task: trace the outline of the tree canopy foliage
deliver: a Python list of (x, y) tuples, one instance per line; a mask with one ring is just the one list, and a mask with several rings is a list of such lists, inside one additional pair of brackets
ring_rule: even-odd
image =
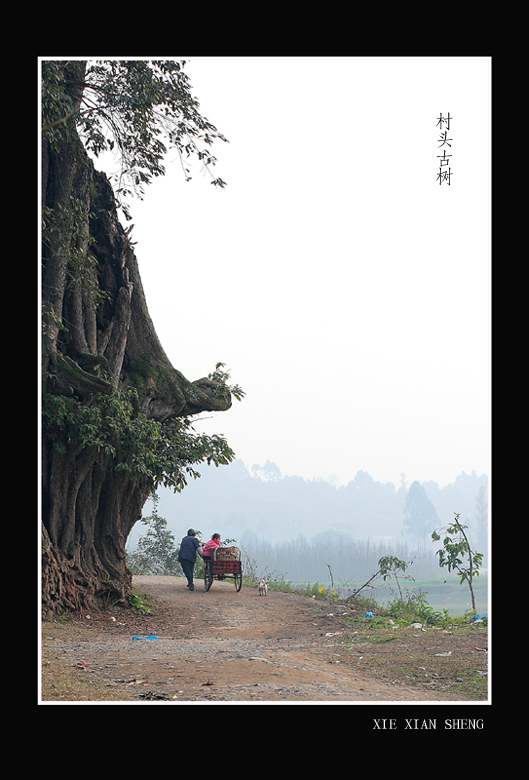
[[(164, 159), (169, 148), (177, 151), (187, 180), (191, 179), (185, 160), (194, 155), (210, 170), (217, 161), (210, 148), (216, 139), (228, 141), (208, 119), (202, 116), (198, 99), (192, 95), (190, 79), (184, 71), (185, 61), (135, 60), (88, 61), (84, 72), (74, 63), (67, 69), (61, 61), (43, 61), (42, 120), (43, 131), (52, 142), (64, 128), (71, 117), (75, 118), (77, 131), (87, 150), (97, 157), (105, 152), (116, 152), (120, 161), (120, 171), (114, 178), (114, 190), (126, 217), (131, 218), (124, 198), (129, 195), (143, 196), (145, 187), (152, 179), (165, 173)], [(227, 185), (221, 178), (212, 176), (211, 184), (222, 188)]]

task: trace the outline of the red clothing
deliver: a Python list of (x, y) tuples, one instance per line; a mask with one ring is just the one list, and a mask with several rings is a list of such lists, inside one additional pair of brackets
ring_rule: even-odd
[(208, 541), (205, 545), (203, 549), (203, 557), (210, 558), (212, 550), (216, 548), (220, 547), (220, 543), (217, 539), (213, 539)]

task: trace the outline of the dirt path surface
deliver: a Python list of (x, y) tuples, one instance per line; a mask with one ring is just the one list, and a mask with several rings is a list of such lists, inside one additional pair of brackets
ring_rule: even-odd
[[(72, 675), (83, 679), (84, 696), (97, 701), (102, 689), (108, 693), (100, 698), (124, 701), (207, 702), (424, 702), (469, 701), (455, 693), (388, 679), (382, 663), (380, 675), (361, 663), (371, 649), (361, 645), (351, 654), (350, 642), (351, 628), (345, 624), (346, 607), (294, 594), (270, 591), (267, 596), (260, 596), (256, 588), (244, 586), (238, 594), (232, 581), (214, 582), (209, 592), (205, 592), (202, 581), (198, 581), (194, 592), (189, 591), (183, 578), (156, 576), (133, 577), (136, 592), (150, 594), (162, 606), (152, 615), (139, 614), (133, 610), (79, 617), (67, 624), (56, 621), (44, 623), (42, 646), (43, 677), (47, 700), (53, 700), (53, 675), (57, 675), (55, 686), (58, 698), (65, 698), (58, 688), (59, 672), (67, 667)], [(442, 653), (448, 646), (446, 638), (437, 633), (434, 644), (423, 650), (438, 663), (443, 662)], [(413, 661), (413, 631), (403, 644), (389, 643), (417, 666), (421, 661)]]

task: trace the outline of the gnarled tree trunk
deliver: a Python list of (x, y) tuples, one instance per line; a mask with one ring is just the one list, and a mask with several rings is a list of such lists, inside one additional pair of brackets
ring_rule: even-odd
[[(215, 385), (209, 378), (190, 382), (171, 365), (159, 341), (148, 312), (136, 260), (127, 232), (118, 220), (113, 191), (105, 175), (95, 170), (72, 126), (53, 147), (43, 140), (42, 204), (48, 221), (43, 252), (42, 289), (43, 325), (42, 362), (42, 396), (69, 400), (88, 409), (97, 397), (114, 393), (119, 388), (135, 387), (138, 393), (138, 410), (146, 419), (160, 422), (209, 410), (221, 411), (231, 407), (231, 398), (214, 393)], [(124, 600), (131, 588), (131, 577), (126, 565), (125, 542), (154, 486), (149, 478), (134, 477), (125, 469), (116, 469), (116, 455), (94, 444), (87, 446), (43, 425), (42, 444), (42, 590), (43, 614), (105, 606)], [(70, 68), (83, 67), (82, 63), (71, 63)]]

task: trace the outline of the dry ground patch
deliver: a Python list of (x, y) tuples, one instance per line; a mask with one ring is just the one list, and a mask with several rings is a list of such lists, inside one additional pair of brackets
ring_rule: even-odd
[(153, 600), (153, 614), (139, 612), (133, 608), (89, 615), (82, 614), (43, 623), (41, 656), (42, 668), (41, 702), (73, 701), (194, 703), (231, 702), (456, 702), (484, 701), (487, 697), (487, 629), (482, 626), (462, 630), (420, 629), (393, 625), (380, 626), (342, 605), (285, 592), (269, 591), (267, 598), (259, 596), (257, 589), (244, 585), (239, 594), (229, 582), (215, 582), (207, 593), (199, 580), (195, 592), (189, 592), (182, 577), (134, 577), (135, 590)]

